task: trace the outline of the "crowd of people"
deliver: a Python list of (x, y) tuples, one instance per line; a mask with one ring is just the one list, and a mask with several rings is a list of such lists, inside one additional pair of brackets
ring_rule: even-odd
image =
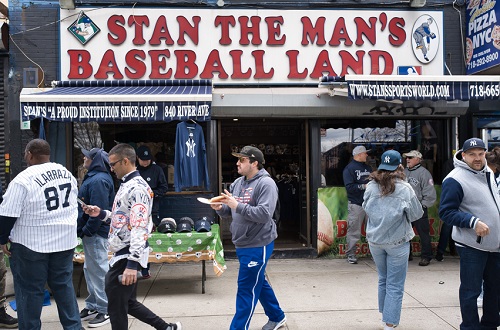
[[(396, 150), (388, 150), (382, 154), (379, 167), (366, 178), (362, 169), (367, 156), (359, 157), (360, 152), (369, 153), (362, 145), (353, 149), (353, 159), (343, 172), (349, 201), (348, 227), (353, 223), (352, 232), (357, 233), (359, 225), (352, 220), (366, 221), (366, 236), (379, 277), (378, 288), (378, 304), (385, 330), (399, 325), (408, 260), (412, 260), (410, 242), (414, 236), (413, 226), (420, 237), (421, 253), (420, 266), (428, 266), (432, 258), (441, 261), (448, 241), (448, 233), (452, 230), (452, 237), (460, 258), (460, 280), (459, 297), (462, 321), (459, 329), (496, 329), (500, 324), (500, 285), (498, 281), (500, 270), (500, 197), (499, 189), (500, 146), (488, 152), (482, 139), (472, 138), (464, 142), (462, 149), (455, 153), (452, 168), (443, 180), (442, 189), (439, 205), (439, 215), (444, 224), (435, 258), (431, 247), (427, 209), (436, 203), (436, 193), (431, 173), (421, 165), (422, 155), (417, 149), (403, 154), (407, 166), (403, 168), (401, 155)], [(348, 228), (347, 243), (347, 261), (352, 264), (357, 263), (354, 247), (359, 236), (350, 235)], [(479, 317), (478, 304), (483, 306), (483, 315)], [(353, 203), (359, 206), (359, 200), (363, 201), (360, 208), (352, 208)]]
[[(136, 299), (138, 273), (148, 269), (148, 238), (159, 217), (154, 197), (166, 191), (166, 179), (162, 168), (153, 166), (150, 148), (144, 146), (136, 150), (128, 144), (118, 144), (107, 153), (101, 147), (82, 151), (86, 174), (79, 189), (75, 177), (64, 167), (50, 161), (50, 145), (43, 139), (34, 139), (27, 144), (24, 155), (28, 167), (11, 181), (0, 205), (0, 244), (3, 252), (9, 257), (14, 283), (18, 319), (7, 314), (4, 307), (5, 299), (0, 300), (0, 327), (40, 330), (45, 284), (50, 288), (57, 304), (62, 329), (80, 330), (84, 320), (91, 329), (110, 323), (113, 329), (128, 329), (128, 314), (158, 330), (182, 330), (181, 322), (168, 323)], [(366, 236), (378, 275), (378, 306), (385, 329), (395, 328), (400, 321), (404, 288), (411, 251), (410, 242), (418, 232), (422, 250), (419, 266), (428, 266), (432, 259), (443, 260), (444, 249), (438, 250), (434, 258), (431, 247), (427, 209), (436, 203), (436, 193), (431, 173), (421, 165), (422, 155), (417, 149), (401, 155), (396, 149), (383, 152), (378, 170), (372, 171), (366, 163), (368, 151), (363, 145), (353, 149), (353, 159), (343, 172), (349, 202), (348, 213), (347, 262), (357, 264), (356, 244), (360, 237), (362, 223), (366, 221)], [(439, 216), (453, 231), (452, 237), (460, 257), (460, 278), (459, 299), (462, 318), (461, 329), (494, 329), (499, 326), (500, 214), (500, 190), (497, 183), (500, 171), (500, 147), (488, 152), (483, 140), (470, 138), (452, 159), (454, 167), (444, 179), (439, 207)], [(261, 150), (252, 146), (246, 146), (238, 152), (233, 152), (239, 176), (223, 194), (220, 203), (210, 205), (220, 217), (232, 217), (230, 229), (240, 265), (238, 275), (235, 313), (229, 329), (237, 330), (249, 328), (257, 302), (261, 303), (268, 320), (262, 330), (276, 330), (286, 325), (286, 315), (265, 275), (277, 235), (275, 211), (278, 200), (278, 189), (275, 182), (264, 168), (265, 160)], [(88, 293), (83, 310), (79, 310), (73, 285), (73, 251), (77, 244), (77, 237), (82, 238), (85, 255), (84, 271)], [(0, 294), (5, 297), (6, 266), (2, 257), (0, 263)], [(478, 299), (483, 296), (483, 315), (479, 318)], [(116, 194), (112, 174), (121, 182)], [(113, 254), (108, 262), (108, 251)]]

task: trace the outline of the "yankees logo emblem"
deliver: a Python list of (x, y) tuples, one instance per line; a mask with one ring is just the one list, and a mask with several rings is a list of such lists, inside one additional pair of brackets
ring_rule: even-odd
[(390, 157), (388, 156), (387, 155), (384, 159), (384, 163), (389, 163), (390, 161)]

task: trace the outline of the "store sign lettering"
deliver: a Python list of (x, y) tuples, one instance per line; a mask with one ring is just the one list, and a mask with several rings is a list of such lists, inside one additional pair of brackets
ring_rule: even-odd
[(41, 117), (56, 121), (151, 121), (164, 120), (162, 121), (196, 119), (203, 120), (210, 117), (210, 105), (206, 104), (188, 105), (163, 104), (157, 101), (158, 105), (87, 105), (81, 104), (68, 106), (60, 105), (22, 105), (22, 118), (28, 120)]
[[(189, 10), (179, 11), (166, 9), (154, 14), (144, 8), (128, 14), (98, 15), (101, 11), (90, 14), (93, 20), (106, 27), (96, 38), (101, 41), (92, 43), (86, 47), (79, 45), (72, 39), (61, 38), (63, 55), (63, 76), (70, 80), (75, 79), (213, 79), (224, 82), (262, 80), (315, 81), (323, 75), (340, 76), (350, 74), (393, 75), (397, 66), (418, 64), (412, 53), (411, 40), (407, 40), (413, 23), (412, 16), (406, 12), (336, 11), (337, 15), (328, 10), (318, 11), (235, 10), (226, 15), (216, 15), (222, 11), (208, 10), (196, 10), (189, 16)], [(443, 13), (429, 12), (441, 22)], [(254, 12), (258, 15), (247, 15)]]

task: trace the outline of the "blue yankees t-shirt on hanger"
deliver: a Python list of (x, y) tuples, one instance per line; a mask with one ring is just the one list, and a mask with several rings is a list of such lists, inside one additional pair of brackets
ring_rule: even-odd
[(209, 189), (209, 182), (206, 158), (206, 149), (203, 131), (200, 125), (194, 122), (181, 122), (177, 125), (176, 132), (175, 158), (174, 163), (174, 184), (176, 192), (180, 192), (184, 188), (201, 186)]

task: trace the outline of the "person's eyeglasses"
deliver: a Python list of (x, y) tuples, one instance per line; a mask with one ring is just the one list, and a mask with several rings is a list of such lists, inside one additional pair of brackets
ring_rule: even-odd
[(114, 162), (110, 163), (109, 164), (111, 168), (112, 166), (112, 168), (118, 163), (123, 161), (125, 159), (121, 159)]
[(409, 156), (405, 157), (408, 159), (413, 159), (415, 157)]
[(246, 162), (244, 161), (250, 158), (246, 157), (238, 157), (238, 161), (241, 163), (242, 163)]

